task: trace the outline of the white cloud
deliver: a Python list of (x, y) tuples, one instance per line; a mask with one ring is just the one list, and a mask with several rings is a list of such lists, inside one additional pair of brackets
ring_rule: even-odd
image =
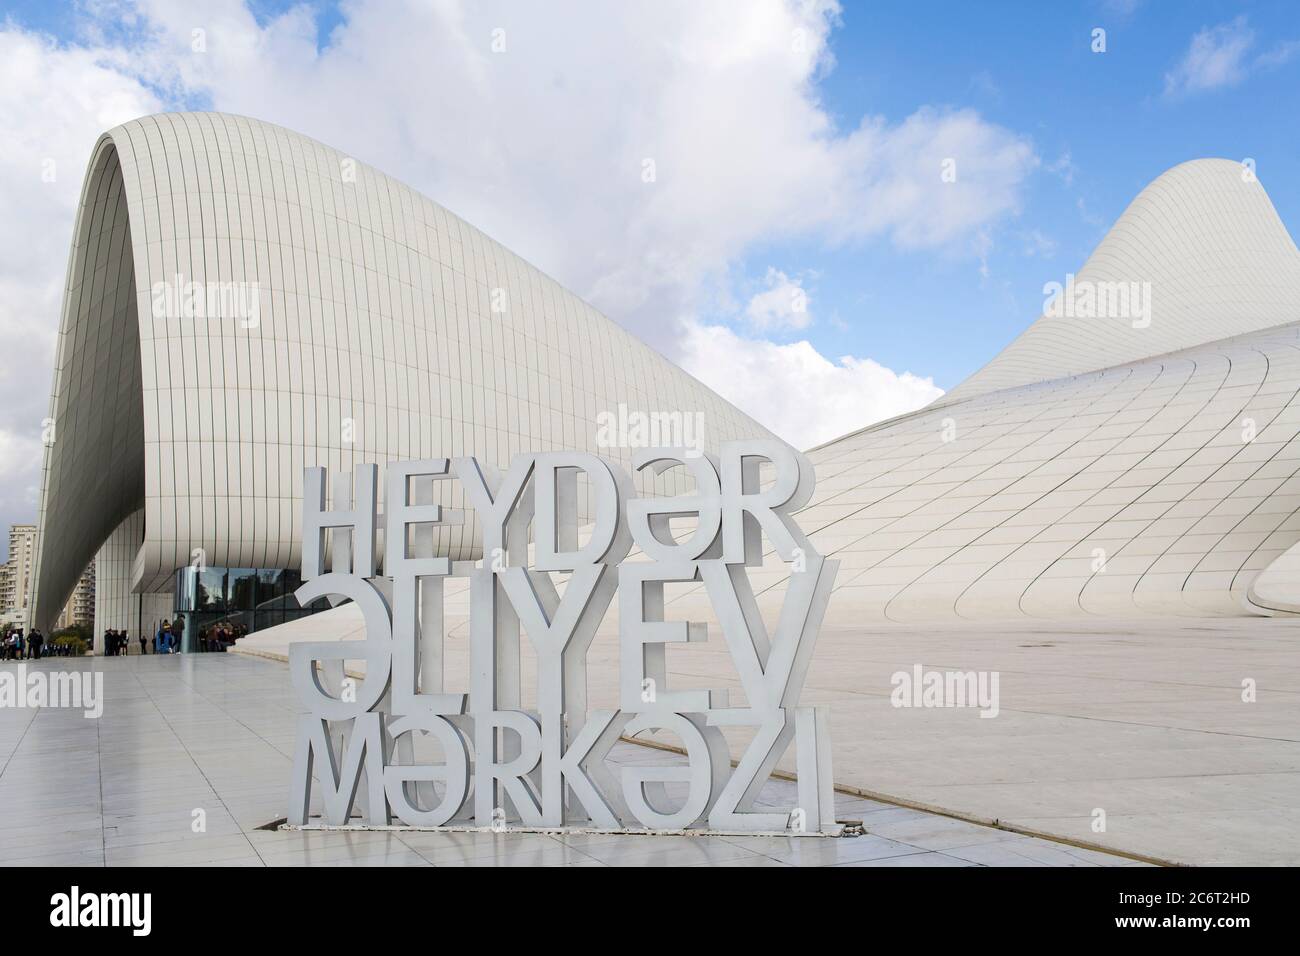
[(783, 344), (742, 337), (726, 327), (715, 325), (693, 325), (688, 328), (681, 361), (684, 368), (796, 447), (805, 449), (842, 436), (866, 425), (923, 407), (944, 394), (931, 378), (893, 371), (870, 359), (847, 356), (831, 362), (805, 341)]
[[(0, 460), (5, 466), (0, 488), (0, 524), (35, 520), (40, 476), (42, 421), (49, 413), (53, 360), (74, 217), (87, 161), (99, 133), (130, 118), (159, 110), (160, 102), (138, 82), (115, 69), (112, 51), (58, 48), (50, 40), (11, 29), (0, 29), (0, 117), (4, 118), (4, 148), (0, 150), (0, 288)], [(7, 549), (7, 538), (0, 527), (0, 551)]]
[(1250, 29), (1244, 16), (1239, 16), (1231, 22), (1203, 29), (1193, 36), (1188, 50), (1180, 62), (1165, 77), (1165, 94), (1169, 96), (1210, 90), (1240, 83), (1246, 74), (1248, 53), (1254, 42), (1254, 32)]
[(1077, 169), (1073, 163), (1071, 153), (1067, 150), (1060, 155), (1057, 160), (1044, 167), (1049, 171), (1059, 176), (1066, 187), (1072, 186)]
[(1019, 234), (1024, 243), (1023, 255), (1027, 257), (1036, 257), (1051, 258), (1056, 254), (1057, 242), (1037, 229), (1030, 229)]
[(1300, 55), (1300, 40), (1284, 41), (1257, 55), (1252, 54), (1256, 35), (1249, 25), (1246, 16), (1242, 15), (1227, 23), (1205, 28), (1195, 34), (1187, 52), (1177, 66), (1165, 76), (1165, 96), (1174, 96), (1232, 86), (1241, 83), (1250, 73), (1280, 68)]
[[(327, 45), (318, 49), (317, 25), (306, 3), (259, 21), (240, 0), (100, 0), (74, 28), (86, 45), (54, 47), (8, 24), (0, 27), (7, 55), (0, 57), (4, 114), (21, 148), (3, 153), (0, 203), (13, 256), (0, 267), (0, 351), (11, 363), (6, 391), (24, 399), (6, 407), (4, 429), (35, 435), (48, 395), (58, 304), (80, 177), (95, 134), (132, 116), (192, 102), (277, 122), (328, 143), (409, 183), (512, 248), (674, 359), (688, 358), (697, 339), (696, 319), (718, 289), (731, 290), (737, 264), (758, 244), (804, 239), (838, 243), (876, 237), (902, 250), (954, 252), (978, 260), (986, 256), (995, 227), (1018, 212), (1024, 183), (1039, 161), (1029, 140), (970, 111), (922, 107), (899, 121), (869, 115), (842, 129), (820, 103), (817, 82), (833, 66), (828, 44), (839, 10), (832, 0), (755, 0), (745, 3), (492, 3), (349, 0)], [(61, 178), (48, 196), (31, 177), (32, 162), (56, 154)], [(805, 344), (786, 346), (848, 376), (859, 367), (826, 361)], [(801, 326), (759, 305), (759, 321), (774, 329)], [(942, 163), (955, 160), (956, 182), (941, 181)], [(809, 429), (825, 418), (805, 405)], [(203, 30), (204, 52), (194, 51), (195, 30)], [(654, 162), (653, 182), (643, 180), (646, 159)], [(97, 18), (109, 10), (128, 24)], [(845, 430), (864, 423), (844, 415)]]
[(1107, 12), (1122, 18), (1130, 16), (1136, 9), (1141, 4), (1142, 0), (1105, 0), (1103, 7)]
[(1256, 61), (1258, 66), (1263, 69), (1271, 69), (1283, 66), (1300, 54), (1300, 41), (1293, 40), (1280, 43), (1272, 49), (1260, 55)]
[[(868, 115), (852, 130), (840, 131), (817, 97), (815, 81), (831, 64), (827, 43), (838, 9), (830, 0), (759, 0), (741, 5), (682, 1), (653, 4), (427, 4), (354, 0), (327, 50), (318, 53), (309, 12), (301, 6), (260, 26), (239, 3), (144, 0), (141, 5), (159, 30), (149, 51), (139, 58), (156, 80), (206, 92), (214, 108), (255, 115), (302, 131), (377, 165), (430, 195), (593, 301), (594, 305), (673, 355), (683, 319), (698, 310), (700, 292), (755, 242), (810, 235), (840, 241), (883, 234), (905, 249), (958, 245), (982, 226), (1018, 211), (1021, 183), (1038, 162), (1029, 141), (970, 112), (922, 108), (899, 124)], [(940, 182), (940, 162), (955, 157), (960, 173), (957, 183)], [(207, 53), (189, 52), (196, 24), (206, 29)], [(504, 52), (492, 52), (495, 30), (503, 31)], [(654, 182), (642, 180), (646, 161), (653, 161)]]
[(770, 266), (765, 277), (766, 290), (755, 294), (750, 300), (745, 310), (745, 317), (752, 329), (761, 332), (804, 329), (811, 321), (812, 317), (809, 309), (808, 294), (799, 280), (792, 280), (782, 271)]

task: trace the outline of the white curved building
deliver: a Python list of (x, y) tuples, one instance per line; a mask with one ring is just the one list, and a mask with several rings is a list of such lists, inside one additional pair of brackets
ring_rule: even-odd
[(835, 618), (896, 620), (1158, 614), (1241, 615), (1254, 578), (1300, 539), (1300, 323), (1111, 368), (993, 392), (936, 408), (839, 440), (812, 453), (819, 477), (817, 500), (799, 517), (817, 545), (843, 563), (830, 614)]
[[(58, 345), (51, 408), (55, 439), (45, 452), (32, 620), (48, 628), (87, 564), (98, 556), (97, 627), (146, 627), (172, 613), (178, 570), (196, 561), (217, 569), (294, 569), (300, 561), (302, 473), (306, 465), (348, 470), (355, 463), (473, 454), (502, 462), (524, 450), (587, 449), (626, 461), (628, 448), (598, 446), (600, 413), (693, 416), (702, 446), (770, 433), (536, 269), (423, 195), (327, 146), (269, 123), (217, 113), (169, 113), (137, 119), (103, 134), (93, 151), (77, 215)], [(455, 556), (473, 553), (473, 522), (439, 531), (438, 545)]]
[(1043, 316), (976, 373), (943, 396), (936, 404), (950, 404), (979, 394), (1112, 367), (1300, 320), (1300, 254), (1252, 170), (1229, 160), (1200, 160), (1180, 164), (1157, 178), (1134, 199), (1075, 276), (1075, 286), (1104, 290), (1110, 285), (1144, 284), (1151, 292), (1149, 315), (1122, 314), (1098, 315), (1085, 321), (1081, 316)]
[[(1258, 181), (1236, 162), (1204, 159), (1180, 165), (1158, 178), (1137, 197), (1073, 279), (1074, 309), (1058, 303), (987, 365), (926, 409), (863, 430), (812, 451), (819, 488), (800, 520), (820, 550), (842, 562), (829, 619), (900, 621), (1093, 615), (1230, 615), (1300, 608), (1300, 581), (1280, 563), (1253, 597), (1251, 584), (1300, 540), (1300, 255)], [(1111, 306), (1129, 292), (1128, 308), (1082, 308), (1086, 292)]]
[[(588, 449), (626, 461), (628, 448), (599, 446), (597, 416), (618, 408), (702, 416), (704, 446), (765, 430), (503, 247), (406, 186), (321, 144), (270, 124), (209, 112), (140, 118), (102, 136), (87, 175), (69, 270), (52, 402), (56, 439), (46, 452), (33, 606), (36, 624), (50, 623), (87, 563), (98, 556), (97, 628), (146, 625), (171, 613), (178, 572), (198, 554), (209, 567), (269, 570), (298, 567), (302, 468), (469, 454), (503, 463), (521, 450)], [(798, 518), (816, 546), (842, 563), (829, 621), (1159, 614), (1226, 615), (1300, 610), (1290, 550), (1300, 544), (1300, 255), (1259, 183), (1236, 162), (1204, 159), (1167, 171), (1137, 197), (1049, 311), (987, 365), (928, 408), (854, 433), (810, 452), (819, 476), (815, 498)], [(438, 548), (459, 558), (474, 554), (474, 525), (439, 530)]]

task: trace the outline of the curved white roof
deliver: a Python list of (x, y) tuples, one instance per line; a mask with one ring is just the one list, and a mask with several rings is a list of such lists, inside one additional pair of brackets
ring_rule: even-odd
[(1300, 322), (1134, 363), (980, 395), (834, 442), (811, 454), (818, 477), (816, 497), (797, 517), (818, 549), (842, 561), (827, 621), (1032, 617), (1057, 618), (1071, 615), (1240, 614), (1253, 577), (1300, 540)]
[(1300, 254), (1254, 173), (1240, 163), (1219, 159), (1204, 159), (1181, 164), (1161, 175), (1136, 197), (1075, 276), (1076, 284), (1139, 283), (1150, 290), (1151, 311), (1149, 327), (1130, 314), (1093, 318), (1042, 316), (986, 365), (937, 401), (942, 406), (996, 390), (1114, 366), (1300, 320)]
[[(628, 448), (597, 448), (599, 415), (625, 403), (632, 412), (701, 414), (703, 446), (769, 432), (537, 269), (423, 195), (328, 146), (275, 125), (239, 116), (202, 112), (147, 116), (108, 131), (97, 143), (87, 172), (69, 266), (51, 406), (56, 438), (45, 453), (33, 615), (48, 625), (101, 543), (143, 505), (144, 535), (131, 575), (136, 590), (162, 588), (198, 547), (211, 566), (278, 568), (299, 564), (302, 476), (305, 465), (349, 470), (356, 463), (472, 454), (504, 465), (518, 451), (582, 448), (626, 460)], [(256, 284), (259, 320), (153, 315), (155, 292), (192, 282), (207, 291), (231, 283)], [(440, 534), (447, 553), (467, 555), (474, 549), (472, 522)]]
[[(1201, 159), (1178, 166), (1159, 177), (1135, 199), (1075, 277), (1075, 288), (1097, 291), (1103, 283), (1148, 284), (1151, 321), (1134, 310), (1095, 317), (1043, 316), (988, 364), (928, 408), (844, 437), (810, 452), (819, 477), (816, 498), (798, 518), (821, 549), (843, 565), (828, 620), (1045, 617), (1076, 615), (1229, 614), (1285, 608), (1278, 581), (1286, 581), (1284, 562), (1266, 579), (1271, 600), (1246, 601), (1256, 577), (1300, 541), (1300, 255), (1262, 188), (1240, 163)], [(1300, 587), (1286, 589), (1300, 605)]]

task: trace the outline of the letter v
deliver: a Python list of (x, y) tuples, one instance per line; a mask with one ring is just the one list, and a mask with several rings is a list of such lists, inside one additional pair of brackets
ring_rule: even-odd
[(738, 564), (723, 565), (718, 562), (701, 562), (700, 570), (746, 695), (750, 708), (764, 712), (794, 706), (798, 700), (839, 564), (816, 554), (808, 554), (805, 571), (790, 574), (774, 641), (770, 641), (756, 603), (745, 566)]

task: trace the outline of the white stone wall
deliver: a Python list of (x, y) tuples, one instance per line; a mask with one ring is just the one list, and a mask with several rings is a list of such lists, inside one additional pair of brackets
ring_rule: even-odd
[(107, 629), (130, 630), (134, 637), (139, 623), (138, 597), (130, 592), (132, 566), (144, 537), (144, 513), (142, 509), (133, 513), (115, 529), (96, 554), (95, 628), (96, 650), (102, 649), (102, 636)]

